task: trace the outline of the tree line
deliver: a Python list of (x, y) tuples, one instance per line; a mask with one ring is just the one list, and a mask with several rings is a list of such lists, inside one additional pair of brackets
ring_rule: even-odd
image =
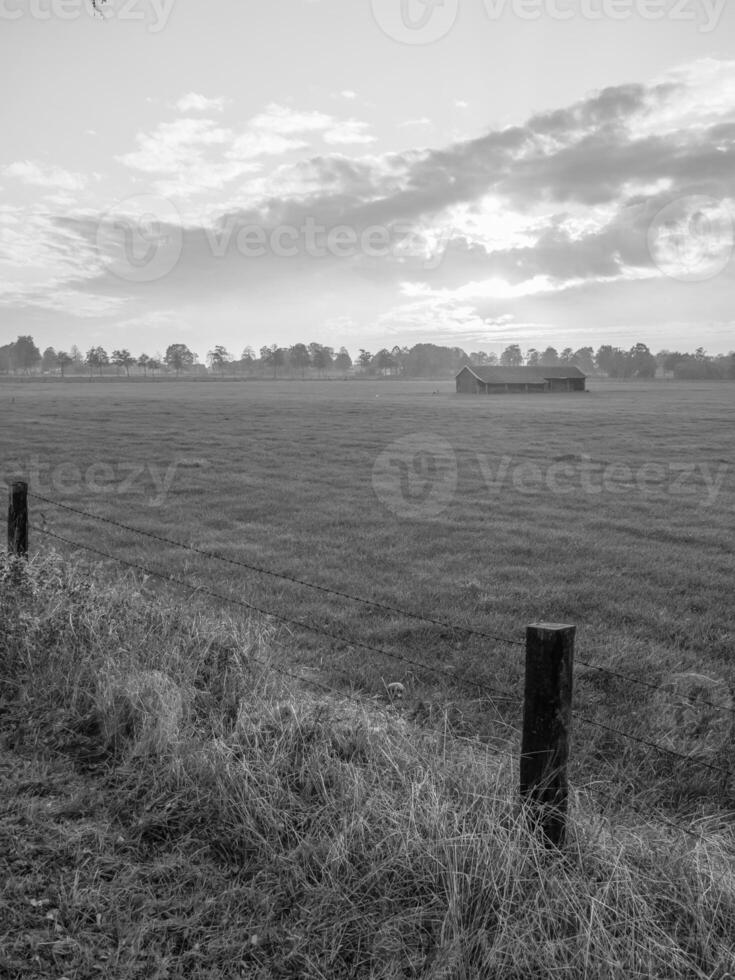
[(595, 351), (593, 347), (528, 349), (524, 352), (518, 344), (510, 345), (499, 355), (482, 351), (468, 353), (458, 347), (447, 347), (429, 343), (382, 349), (374, 353), (362, 348), (354, 360), (344, 346), (338, 350), (315, 342), (282, 347), (276, 344), (261, 347), (258, 353), (248, 345), (237, 358), (220, 344), (207, 352), (205, 365), (183, 342), (169, 345), (164, 353), (134, 355), (125, 347), (108, 352), (102, 346), (92, 346), (85, 354), (75, 345), (64, 351), (49, 347), (41, 352), (30, 335), (0, 347), (0, 374), (76, 374), (157, 377), (162, 374), (178, 376), (195, 374), (224, 377), (370, 377), (451, 378), (466, 364), (481, 366), (576, 366), (588, 375), (601, 375), (618, 379), (649, 378), (661, 375), (690, 380), (735, 380), (735, 354), (709, 355), (700, 347), (690, 354), (664, 349), (655, 354), (643, 343), (637, 343), (628, 350), (604, 344)]

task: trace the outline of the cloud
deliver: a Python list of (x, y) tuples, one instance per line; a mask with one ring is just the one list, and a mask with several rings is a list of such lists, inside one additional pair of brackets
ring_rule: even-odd
[(366, 132), (369, 124), (365, 122), (352, 119), (348, 120), (335, 122), (325, 134), (324, 139), (326, 143), (331, 145), (346, 144), (367, 144), (375, 141), (375, 137)]
[(373, 142), (375, 138), (367, 133), (368, 123), (354, 119), (340, 120), (328, 114), (314, 110), (309, 111), (297, 110), (271, 102), (264, 111), (251, 118), (250, 126), (257, 131), (288, 135), (313, 133), (322, 134), (325, 142), (332, 145), (341, 144), (357, 144)]
[[(283, 146), (269, 144), (267, 140), (259, 143), (254, 141), (247, 148), (230, 129), (218, 126), (210, 119), (183, 117), (170, 123), (161, 123), (152, 133), (139, 133), (136, 138), (138, 149), (117, 158), (125, 166), (149, 174), (160, 175), (154, 187), (158, 193), (168, 196), (188, 197), (208, 190), (219, 189), (234, 180), (259, 169), (252, 159), (269, 152), (282, 152)], [(212, 150), (220, 152), (218, 156), (211, 156)]]
[[(321, 137), (327, 144), (367, 144), (375, 139), (366, 132), (367, 124), (353, 119), (341, 121), (328, 114), (316, 111), (303, 111), (273, 103), (251, 118), (245, 128), (236, 130), (204, 117), (183, 116), (170, 122), (162, 122), (153, 131), (136, 135), (137, 149), (116, 158), (124, 165), (144, 173), (161, 175), (153, 188), (160, 194), (187, 197), (214, 189), (221, 189), (234, 180), (255, 173), (259, 169), (258, 158), (306, 150), (310, 144), (306, 141), (312, 134)], [(192, 105), (200, 98), (193, 93), (186, 97), (186, 105)]]
[(250, 125), (258, 130), (286, 135), (311, 132), (319, 132), (329, 129), (333, 124), (334, 120), (330, 115), (317, 111), (305, 111), (295, 110), (272, 102), (265, 109), (250, 120)]
[(210, 111), (219, 112), (223, 111), (226, 99), (224, 97), (208, 98), (198, 93), (190, 92), (178, 100), (176, 104), (177, 110), (182, 113), (195, 111), (200, 112), (205, 112)]
[[(735, 62), (704, 62), (680, 68), (650, 82), (609, 87), (561, 108), (533, 115), (523, 123), (434, 147), (389, 153), (348, 152), (341, 147), (373, 140), (363, 122), (271, 103), (238, 130), (205, 117), (182, 117), (138, 136), (136, 149), (120, 159), (139, 173), (153, 175), (159, 186), (184, 195), (227, 186), (227, 201), (218, 205), (210, 193), (208, 217), (186, 223), (181, 261), (168, 277), (150, 286), (147, 295), (168, 311), (205, 309), (229, 297), (233, 310), (241, 309), (243, 295), (267, 324), (324, 322), (359, 307), (361, 320), (395, 336), (434, 336), (504, 337), (516, 330), (553, 330), (555, 316), (568, 325), (603, 321), (615, 329), (616, 315), (631, 323), (664, 320), (671, 307), (671, 285), (655, 265), (648, 249), (648, 232), (657, 213), (672, 200), (692, 194), (707, 195), (735, 208)], [(362, 251), (345, 258), (311, 255), (301, 234), (294, 257), (244, 258), (233, 245), (214, 255), (211, 237), (254, 223), (267, 235), (284, 225), (302, 230), (309, 223), (329, 229), (343, 224), (358, 234), (375, 225), (387, 230), (391, 247), (381, 258)], [(676, 288), (682, 319), (696, 316), (697, 303), (712, 322), (726, 322), (731, 305), (732, 268), (702, 289)], [(75, 288), (82, 292), (125, 296), (124, 289), (99, 270), (94, 276), (80, 271)], [(76, 219), (66, 231), (92, 248), (95, 221)], [(55, 282), (71, 274), (76, 255), (70, 250)], [(62, 249), (59, 238), (48, 237), (49, 249)], [(322, 143), (322, 152), (307, 151), (315, 139)], [(278, 166), (257, 169), (270, 156)], [(701, 91), (707, 100), (697, 117)]]
[(70, 172), (59, 167), (40, 164), (32, 161), (25, 160), (16, 162), (5, 166), (1, 170), (4, 176), (16, 178), (29, 185), (69, 191), (80, 190), (86, 186), (87, 180), (83, 175)]

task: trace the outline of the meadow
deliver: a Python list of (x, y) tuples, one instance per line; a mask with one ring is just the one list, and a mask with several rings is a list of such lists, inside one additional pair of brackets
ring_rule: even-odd
[[(661, 741), (661, 697), (649, 688), (682, 669), (733, 682), (731, 606), (733, 559), (732, 386), (598, 383), (586, 395), (461, 398), (437, 383), (145, 383), (2, 384), (2, 478), (26, 477), (34, 494), (147, 531), (145, 537), (31, 498), (31, 560), (19, 569), (0, 558), (0, 973), (23, 980), (52, 975), (70, 977), (413, 978), (702, 978), (732, 980), (735, 957), (735, 861), (732, 826), (734, 781), (606, 730)], [(517, 797), (524, 626), (538, 620), (574, 623), (578, 628), (567, 845), (561, 853), (546, 848), (529, 826)], [(151, 534), (433, 619), (426, 622), (173, 547)], [(100, 551), (187, 581), (186, 589), (100, 556)], [(212, 597), (211, 592), (285, 616), (291, 625)], [(406, 699), (391, 704), (385, 685), (404, 682)], [(71, 548), (52, 533), (97, 551)], [(616, 669), (620, 678), (581, 663)]]
[[(618, 383), (593, 380), (586, 395), (457, 397), (451, 383), (382, 381), (264, 382), (34, 383), (2, 386), (2, 476), (25, 473), (34, 491), (77, 508), (289, 576), (492, 635), (523, 642), (525, 624), (540, 621), (576, 624), (578, 658), (657, 684), (674, 671), (696, 671), (734, 683), (732, 599), (735, 495), (731, 384)], [(452, 717), (459, 732), (501, 739), (518, 730), (523, 679), (523, 648), (451, 630), (218, 562), (32, 500), (34, 519), (56, 533), (283, 615), (337, 633), (344, 642), (286, 626), (280, 633), (291, 663), (336, 687), (379, 697), (391, 681), (401, 681), (418, 716)], [(710, 780), (677, 768), (676, 761), (579, 722), (572, 759), (575, 778), (616, 799), (619, 778), (667, 806), (712, 796)], [(609, 725), (650, 737), (651, 690), (590, 669), (577, 667), (575, 705)], [(352, 639), (440, 669), (431, 671), (355, 647)], [(33, 546), (47, 549), (54, 540), (33, 533)], [(492, 696), (498, 689), (517, 696), (514, 702)]]

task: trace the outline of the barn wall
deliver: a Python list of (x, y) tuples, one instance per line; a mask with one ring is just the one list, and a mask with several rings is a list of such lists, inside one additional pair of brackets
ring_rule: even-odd
[(472, 394), (477, 394), (479, 389), (478, 380), (468, 371), (464, 370), (456, 377), (456, 389), (457, 393)]
[(482, 383), (471, 371), (464, 369), (456, 376), (456, 392), (464, 394), (496, 394), (512, 392), (523, 393), (543, 392), (548, 391), (557, 392), (586, 391), (586, 378), (554, 378), (547, 381), (531, 380), (527, 381), (495, 382)]

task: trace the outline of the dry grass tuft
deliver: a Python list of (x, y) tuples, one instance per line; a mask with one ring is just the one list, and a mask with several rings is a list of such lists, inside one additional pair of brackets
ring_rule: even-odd
[(735, 851), (732, 828), (720, 817), (691, 823), (697, 841), (626, 805), (602, 815), (583, 789), (575, 790), (565, 854), (551, 853), (533, 837), (517, 800), (515, 762), (472, 739), (412, 723), (396, 704), (324, 697), (284, 680), (262, 663), (279, 663), (277, 638), (269, 628), (231, 621), (143, 594), (133, 577), (109, 581), (89, 568), (51, 556), (31, 563), (12, 587), (8, 567), (0, 565), (0, 683), (4, 692), (0, 853), (6, 855), (0, 906), (0, 974), (27, 980), (37, 976), (317, 978), (458, 978), (633, 978), (732, 977), (735, 948)]

